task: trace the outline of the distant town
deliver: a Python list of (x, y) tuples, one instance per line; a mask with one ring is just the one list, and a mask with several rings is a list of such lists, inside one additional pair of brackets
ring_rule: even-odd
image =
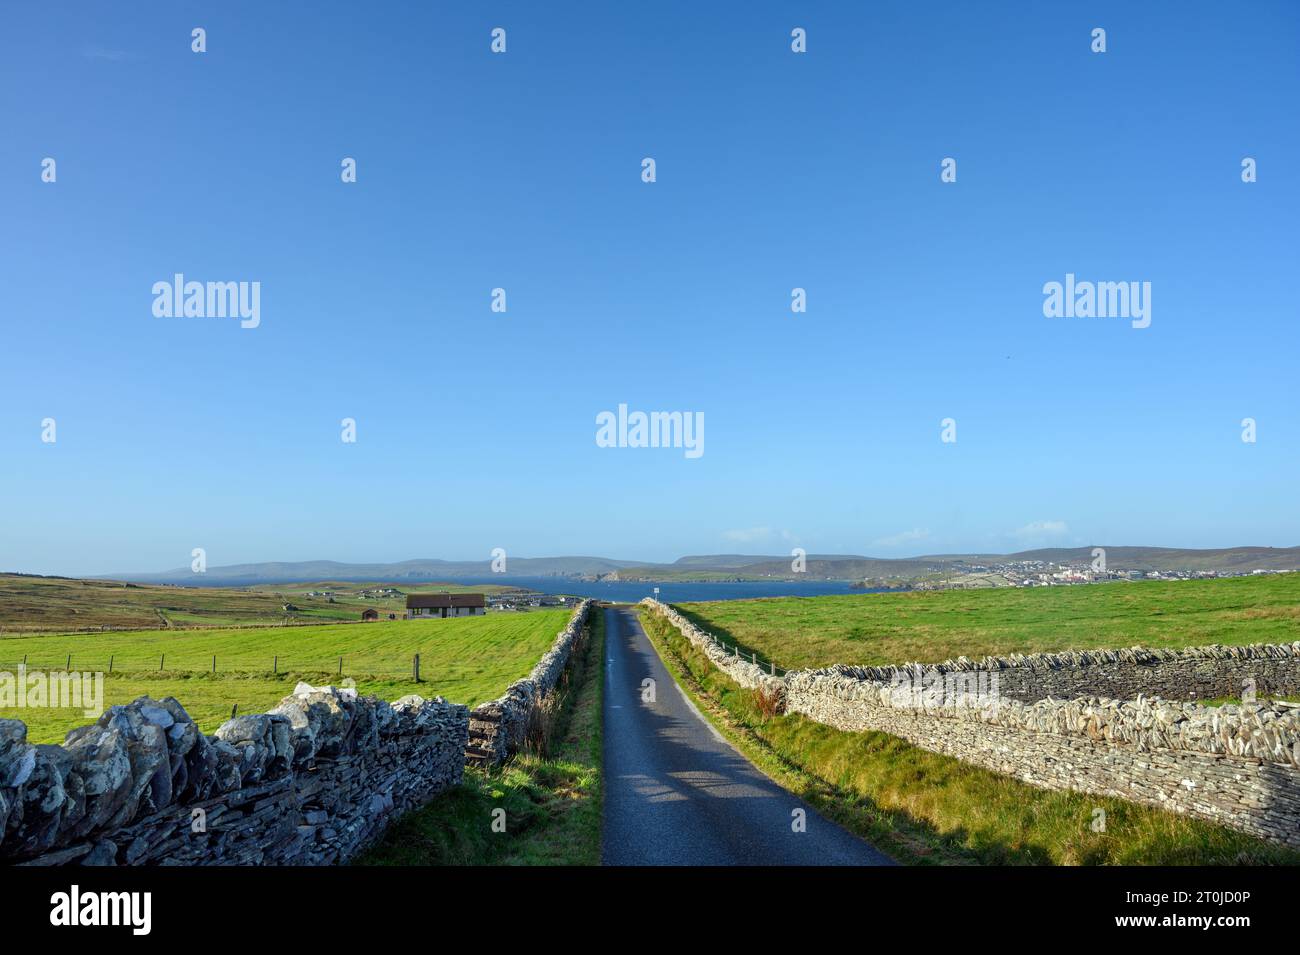
[(1005, 562), (977, 563), (955, 562), (941, 571), (915, 579), (887, 578), (869, 578), (856, 585), (864, 589), (884, 588), (928, 591), (933, 590), (984, 588), (989, 587), (1049, 587), (1117, 581), (1159, 580), (1191, 580), (1239, 577), (1287, 572), (1283, 570), (1260, 568), (1243, 571), (1188, 569), (1145, 570), (1137, 569), (1112, 570), (1095, 567), (1093, 562), (1056, 562), (1044, 560), (1012, 560)]

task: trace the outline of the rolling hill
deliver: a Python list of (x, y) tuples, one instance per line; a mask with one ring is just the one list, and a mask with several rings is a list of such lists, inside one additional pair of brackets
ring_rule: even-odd
[[(1092, 546), (1030, 550), (1006, 554), (940, 554), (901, 558), (876, 558), (854, 555), (808, 555), (805, 575), (793, 574), (789, 555), (689, 555), (669, 564), (584, 556), (509, 558), (507, 576), (592, 577), (616, 573), (623, 579), (661, 580), (762, 578), (863, 580), (869, 578), (914, 578), (965, 566), (999, 564), (1017, 561), (1039, 561), (1086, 566), (1092, 559)], [(350, 563), (331, 561), (267, 562), (210, 567), (201, 578), (186, 567), (163, 572), (101, 575), (104, 579), (140, 582), (219, 586), (273, 582), (336, 580), (393, 582), (492, 578), (491, 562), (416, 559), (392, 563)], [(1228, 548), (1194, 549), (1105, 545), (1109, 568), (1121, 571), (1215, 571), (1223, 573), (1248, 573), (1254, 570), (1300, 570), (1300, 547), (1279, 548), (1246, 546)]]

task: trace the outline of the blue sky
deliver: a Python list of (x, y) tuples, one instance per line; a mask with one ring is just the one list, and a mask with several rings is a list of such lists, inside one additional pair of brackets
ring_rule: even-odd
[[(386, 560), (587, 553), (652, 560), (709, 552), (907, 554), (1089, 544), (1300, 545), (1297, 260), (1300, 8), (1293, 3), (661, 4), (171, 3), (9, 5), (0, 14), (0, 500), (0, 570), (81, 574), (181, 567), (200, 545), (211, 564), (290, 559)], [(179, 272), (197, 280), (261, 282), (261, 323), (153, 317), (151, 286)], [(706, 453), (595, 446), (595, 415), (618, 407), (704, 412)], [(1044, 318), (1042, 286), (1073, 272), (1082, 280), (1152, 282), (1151, 327), (1116, 319)], [(791, 28), (808, 30), (808, 53), (790, 52)], [(358, 182), (340, 182), (341, 158), (357, 158)], [(940, 183), (942, 158), (958, 159), (958, 182)], [(489, 311), (491, 288), (506, 288), (508, 313)], [(789, 311), (794, 286), (808, 290), (807, 314)], [(489, 32), (507, 29), (507, 53), (491, 54)], [(208, 52), (190, 52), (194, 26), (208, 30)], [(1255, 157), (1260, 181), (1241, 183), (1240, 163)], [(342, 418), (357, 419), (357, 443), (340, 441)], [(957, 443), (940, 442), (942, 418), (957, 420)], [(57, 159), (57, 182), (40, 182), (42, 158)], [(1241, 442), (1242, 418), (1257, 419), (1258, 442)], [(1107, 53), (1089, 51), (1096, 26), (1107, 29)], [(640, 181), (645, 156), (657, 160), (657, 182)], [(57, 420), (57, 443), (40, 441), (45, 417)]]

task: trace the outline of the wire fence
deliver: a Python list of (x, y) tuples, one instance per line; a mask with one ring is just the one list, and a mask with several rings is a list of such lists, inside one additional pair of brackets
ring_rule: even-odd
[(310, 657), (299, 655), (275, 655), (255, 656), (247, 653), (225, 656), (219, 654), (197, 656), (193, 652), (175, 655), (111, 654), (24, 655), (20, 660), (0, 661), (0, 672), (16, 670), (20, 667), (31, 672), (93, 672), (128, 676), (162, 675), (166, 676), (229, 675), (278, 677), (293, 674), (329, 675), (339, 677), (386, 677), (422, 681), (419, 653), (408, 656), (345, 655), (334, 657)]
[[(725, 652), (739, 659), (748, 661), (767, 670), (770, 675), (774, 676), (783, 677), (791, 671), (776, 665), (774, 661), (769, 658), (761, 658), (754, 650), (744, 647), (733, 640), (730, 644), (723, 638), (709, 631), (705, 631), (696, 623), (696, 627), (702, 631), (714, 644)], [(670, 604), (664, 604), (680, 613), (680, 609)], [(689, 615), (685, 615), (690, 622), (695, 622)]]
[(748, 650), (734, 642), (730, 645), (723, 639), (710, 632), (705, 633), (719, 648), (741, 660), (747, 661), (768, 671), (772, 676), (784, 677), (790, 670), (779, 667), (770, 659), (760, 658), (756, 651)]
[(207, 630), (243, 630), (254, 631), (285, 628), (372, 624), (376, 622), (395, 622), (404, 619), (404, 612), (393, 612), (392, 618), (387, 615), (391, 612), (382, 610), (378, 621), (366, 621), (359, 618), (311, 617), (300, 617), (250, 622), (204, 621), (189, 622), (169, 621), (165, 624), (143, 621), (121, 624), (107, 624), (77, 627), (64, 625), (27, 625), (8, 622), (0, 628), (0, 637), (40, 637), (52, 635), (81, 635), (113, 633), (160, 632), (186, 633)]

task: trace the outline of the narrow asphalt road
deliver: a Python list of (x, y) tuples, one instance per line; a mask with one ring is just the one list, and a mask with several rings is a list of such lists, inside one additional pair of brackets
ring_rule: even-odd
[[(605, 609), (606, 647), (604, 710), (604, 769), (606, 782), (602, 857), (605, 865), (885, 865), (891, 862), (867, 843), (817, 814), (814, 809), (767, 778), (717, 733), (678, 688), (643, 631), (633, 610)], [(654, 702), (643, 702), (643, 680), (654, 680)], [(801, 809), (806, 831), (795, 830)]]

